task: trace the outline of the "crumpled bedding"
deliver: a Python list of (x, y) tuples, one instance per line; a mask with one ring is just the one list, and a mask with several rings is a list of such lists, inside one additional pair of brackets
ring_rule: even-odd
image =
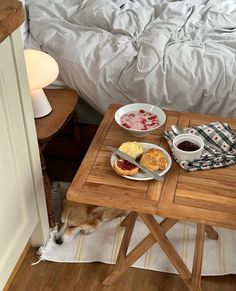
[(110, 103), (125, 104), (135, 102), (145, 102), (157, 105), (166, 109), (236, 117), (236, 0), (194, 0), (172, 1), (150, 0), (133, 0), (122, 9), (111, 0), (28, 0), (28, 4), (31, 38), (35, 42), (46, 52), (53, 56), (59, 64), (60, 72), (59, 78), (64, 81), (66, 85), (78, 91), (88, 103), (101, 113), (105, 112)]

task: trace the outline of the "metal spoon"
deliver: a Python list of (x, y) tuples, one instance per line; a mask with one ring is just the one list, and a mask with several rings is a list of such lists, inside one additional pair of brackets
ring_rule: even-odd
[(173, 132), (177, 135), (179, 135), (185, 133), (184, 129), (183, 129), (176, 125), (171, 125), (171, 128)]

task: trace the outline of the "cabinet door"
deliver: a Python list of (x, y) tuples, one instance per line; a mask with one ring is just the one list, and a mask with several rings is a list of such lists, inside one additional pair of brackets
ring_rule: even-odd
[(12, 46), (11, 37), (9, 37), (0, 44), (0, 290), (2, 290), (20, 255), (31, 235), (38, 221), (38, 216), (36, 207), (35, 190), (30, 161), (30, 152), (26, 134), (21, 103), (19, 96), (19, 87), (15, 63)]

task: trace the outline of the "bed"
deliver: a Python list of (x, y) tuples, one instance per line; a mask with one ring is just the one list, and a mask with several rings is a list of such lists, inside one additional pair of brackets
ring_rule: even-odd
[(127, 104), (134, 102), (144, 102), (157, 105), (164, 109), (236, 117), (236, 0), (191, 0), (175, 1), (153, 0), (126, 0), (122, 1), (110, 0), (28, 0), (27, 5), (30, 35), (25, 42), (25, 47), (38, 48), (52, 55), (59, 64), (60, 72), (57, 84), (63, 84), (78, 91), (83, 100), (99, 113), (103, 114), (111, 103)]

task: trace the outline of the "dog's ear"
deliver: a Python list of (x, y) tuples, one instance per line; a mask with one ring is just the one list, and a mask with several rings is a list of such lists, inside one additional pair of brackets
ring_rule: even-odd
[(105, 209), (105, 207), (103, 207), (99, 206), (95, 208), (91, 211), (91, 215), (92, 214), (94, 218), (98, 218), (101, 217)]
[(67, 212), (65, 221), (65, 225), (68, 225), (68, 221), (70, 212), (71, 212), (71, 208), (69, 208)]
[(62, 215), (61, 216), (61, 223), (65, 224), (63, 225), (68, 225), (68, 221), (71, 210), (72, 209), (67, 207), (64, 211)]

